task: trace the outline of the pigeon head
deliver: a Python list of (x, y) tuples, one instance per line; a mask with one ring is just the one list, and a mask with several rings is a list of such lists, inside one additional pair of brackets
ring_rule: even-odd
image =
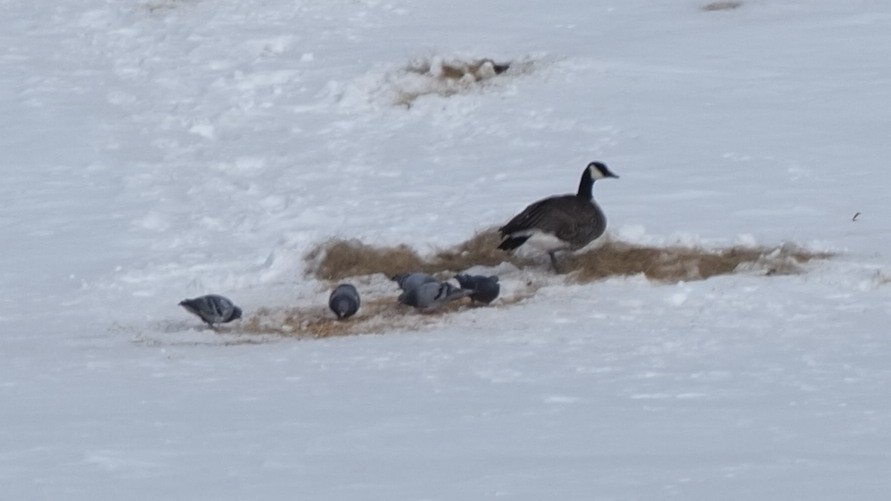
[(487, 276), (460, 274), (455, 277), (463, 290), (467, 290), (472, 301), (487, 304), (491, 302), (498, 297), (500, 290), (499, 280), (497, 276)]
[(337, 286), (332, 292), (329, 297), (329, 307), (340, 320), (347, 318), (355, 314), (358, 310), (360, 306), (360, 298), (357, 289), (351, 284), (344, 283)]
[(236, 306), (237, 307), (234, 307), (231, 315), (230, 316), (229, 321), (237, 319), (241, 319), (243, 314), (242, 309)]

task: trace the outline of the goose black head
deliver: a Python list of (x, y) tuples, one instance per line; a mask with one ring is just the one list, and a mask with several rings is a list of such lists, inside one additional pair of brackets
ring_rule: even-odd
[(601, 162), (594, 161), (587, 165), (587, 171), (590, 176), (592, 180), (607, 178), (618, 178), (618, 176), (611, 172), (605, 164)]
[(577, 196), (587, 199), (592, 199), (593, 185), (596, 180), (607, 178), (618, 178), (618, 176), (611, 172), (604, 163), (596, 161), (589, 163), (583, 172), (579, 185)]

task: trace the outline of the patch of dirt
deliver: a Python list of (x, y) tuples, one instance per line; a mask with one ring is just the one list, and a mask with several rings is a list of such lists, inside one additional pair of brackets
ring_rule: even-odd
[(704, 11), (717, 11), (732, 10), (741, 7), (743, 3), (739, 1), (715, 1), (702, 6), (701, 9)]
[[(454, 247), (437, 251), (425, 258), (406, 245), (377, 247), (355, 240), (331, 240), (320, 245), (307, 255), (309, 272), (317, 278), (333, 283), (347, 278), (354, 279), (380, 274), (389, 277), (397, 273), (424, 271), (446, 279), (473, 266), (493, 267), (508, 262), (518, 269), (513, 277), (514, 290), (487, 306), (472, 305), (468, 298), (453, 302), (431, 313), (424, 313), (397, 303), (398, 290), (394, 284), (391, 295), (363, 295), (362, 306), (357, 316), (339, 322), (324, 304), (280, 309), (261, 309), (251, 314), (236, 327), (234, 333), (302, 338), (319, 338), (363, 334), (377, 334), (402, 330), (414, 330), (442, 322), (452, 314), (474, 308), (498, 308), (512, 305), (534, 296), (540, 286), (559, 284), (559, 276), (551, 274), (547, 260), (530, 260), (497, 250), (499, 237), (493, 228), (479, 233)], [(668, 283), (706, 279), (713, 276), (737, 273), (760, 273), (766, 276), (802, 273), (804, 264), (812, 260), (828, 258), (830, 254), (813, 252), (788, 244), (772, 248), (737, 246), (714, 250), (677, 246), (662, 247), (637, 245), (605, 239), (602, 245), (584, 252), (562, 256), (566, 282), (587, 283), (612, 277), (642, 275), (655, 282)], [(524, 269), (534, 272), (523, 279)]]
[(420, 75), (443, 81), (454, 81), (463, 80), (467, 82), (474, 82), (492, 78), (505, 72), (510, 68), (511, 62), (499, 63), (487, 58), (467, 61), (457, 59), (448, 60), (428, 59), (415, 60), (406, 67), (406, 71)]
[(175, 9), (184, 5), (196, 3), (199, 0), (150, 0), (142, 4), (142, 7), (152, 14), (161, 13)]
[(590, 282), (614, 276), (625, 276), (642, 274), (650, 280), (669, 283), (706, 279), (714, 276), (743, 272), (758, 271), (768, 276), (797, 274), (803, 271), (802, 265), (812, 260), (829, 258), (830, 254), (811, 252), (791, 244), (785, 244), (774, 248), (737, 246), (712, 250), (680, 246), (658, 247), (632, 245), (620, 242), (609, 242), (592, 250), (566, 257), (564, 262), (577, 282)]
[(886, 285), (891, 284), (891, 276), (890, 276), (879, 270), (877, 270), (874, 275), (873, 279), (877, 287)]
[[(238, 345), (273, 342), (283, 338), (310, 339), (416, 330), (444, 322), (453, 314), (479, 308), (497, 308), (508, 307), (533, 297), (542, 286), (558, 286), (562, 283), (587, 283), (612, 277), (642, 275), (655, 282), (668, 283), (706, 279), (713, 276), (737, 273), (759, 273), (766, 276), (802, 273), (808, 261), (830, 258), (832, 254), (809, 251), (790, 244), (770, 248), (736, 246), (718, 249), (672, 246), (644, 246), (603, 238), (599, 246), (583, 252), (561, 256), (562, 265), (568, 272), (564, 275), (553, 275), (547, 258), (533, 259), (513, 255), (496, 249), (500, 240), (495, 229), (488, 229), (453, 247), (439, 250), (424, 258), (407, 245), (378, 247), (355, 240), (332, 240), (322, 243), (306, 255), (308, 273), (331, 284), (348, 278), (362, 285), (362, 304), (358, 314), (348, 319), (339, 321), (323, 302), (280, 308), (262, 308), (249, 313), (243, 320), (218, 328), (219, 340), (208, 339), (207, 332), (197, 332), (187, 339), (177, 339), (177, 343)], [(451, 302), (429, 314), (397, 303), (398, 288), (386, 278), (404, 272), (425, 271), (445, 280), (474, 266), (499, 267), (512, 271), (502, 275), (502, 296), (489, 305), (475, 305), (467, 298)], [(180, 333), (191, 325), (181, 322), (171, 325), (159, 339), (140, 337), (139, 342), (170, 344), (166, 334)], [(888, 280), (880, 275), (879, 284)]]
[(401, 70), (402, 78), (398, 75), (394, 78), (395, 90), (393, 105), (409, 107), (420, 97), (426, 95), (436, 95), (447, 97), (481, 87), (487, 82), (508, 72), (518, 73), (524, 68), (528, 70), (530, 63), (517, 63), (509, 61), (500, 62), (489, 58), (471, 59), (433, 57), (414, 60)]
[(430, 313), (422, 313), (410, 307), (399, 304), (396, 300), (398, 294), (394, 284), (394, 291), (392, 297), (363, 298), (361, 308), (356, 315), (344, 320), (337, 320), (333, 313), (324, 305), (281, 309), (260, 309), (245, 319), (238, 328), (238, 332), (300, 338), (322, 338), (351, 335), (368, 334), (378, 334), (402, 330), (414, 330), (441, 322), (450, 314), (476, 308), (489, 308), (515, 304), (534, 295), (535, 286), (529, 283), (527, 288), (509, 297), (501, 297), (488, 306), (472, 305), (469, 299), (453, 301)]
[(462, 271), (476, 265), (485, 266), (495, 266), (507, 262), (519, 267), (530, 267), (536, 261), (508, 254), (496, 248), (501, 240), (494, 228), (477, 233), (464, 242), (452, 247), (439, 250), (429, 257), (425, 259), (407, 245), (375, 247), (357, 240), (333, 239), (323, 243), (309, 252), (304, 258), (310, 263), (306, 270), (318, 279), (332, 281), (352, 277), (369, 275), (380, 273), (388, 277), (401, 273), (421, 271), (436, 275), (448, 272)]
[[(720, 249), (709, 249), (675, 246), (662, 247), (637, 245), (605, 239), (601, 245), (580, 253), (567, 253), (558, 257), (571, 280), (584, 283), (615, 276), (644, 275), (652, 281), (673, 282), (705, 279), (717, 275), (729, 274), (741, 271), (760, 271), (767, 275), (781, 275), (799, 273), (802, 265), (814, 259), (824, 259), (832, 256), (827, 253), (815, 253), (791, 244), (785, 244), (774, 248), (737, 246)], [(395, 247), (376, 247), (354, 240), (331, 240), (320, 245), (306, 256), (310, 263), (306, 270), (318, 279), (331, 280), (381, 273), (388, 277), (398, 273), (421, 271), (433, 274), (444, 274), (462, 271), (474, 266), (494, 266), (507, 262), (521, 269), (525, 269), (542, 266), (539, 261), (498, 250), (499, 236), (493, 228), (476, 234), (468, 240), (451, 248), (439, 250), (424, 259), (405, 244)]]
[(356, 240), (330, 240), (310, 251), (305, 258), (311, 263), (310, 267), (317, 278), (324, 280), (336, 280), (344, 278), (381, 273), (388, 277), (405, 272), (426, 270), (425, 264), (416, 252), (406, 245), (401, 245), (393, 247), (375, 247)]
[(493, 267), (505, 262), (510, 263), (519, 268), (528, 268), (535, 264), (535, 260), (504, 252), (497, 248), (502, 240), (496, 228), (490, 228), (476, 233), (469, 239), (451, 248), (439, 249), (429, 260), (427, 265), (433, 272), (444, 270), (455, 272), (462, 271), (474, 266), (482, 266)]

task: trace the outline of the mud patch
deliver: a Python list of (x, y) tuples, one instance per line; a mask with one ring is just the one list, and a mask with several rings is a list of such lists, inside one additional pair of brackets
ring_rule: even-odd
[(249, 315), (237, 329), (239, 333), (266, 335), (273, 335), (296, 338), (323, 338), (352, 335), (369, 334), (379, 334), (397, 331), (412, 331), (444, 322), (447, 317), (458, 312), (478, 308), (488, 308), (515, 304), (534, 295), (535, 286), (527, 283), (527, 287), (507, 297), (499, 298), (489, 306), (473, 306), (469, 299), (451, 302), (431, 313), (422, 313), (410, 307), (397, 303), (395, 285), (392, 296), (386, 297), (364, 298), (359, 313), (355, 316), (342, 321), (336, 320), (332, 312), (323, 305), (282, 309), (261, 309)]
[(738, 246), (712, 250), (688, 247), (654, 247), (633, 245), (621, 242), (608, 242), (600, 247), (564, 258), (565, 266), (570, 269), (574, 280), (585, 283), (616, 276), (643, 275), (653, 281), (672, 283), (681, 281), (702, 280), (715, 276), (743, 272), (758, 272), (767, 276), (803, 273), (803, 265), (812, 260), (829, 258), (830, 254), (811, 252), (792, 244), (784, 244), (774, 248)]
[(394, 105), (409, 107), (421, 96), (433, 94), (443, 97), (447, 97), (476, 88), (480, 88), (488, 81), (508, 71), (513, 63), (509, 62), (497, 62), (491, 59), (464, 60), (456, 58), (448, 59), (436, 58), (412, 60), (402, 71), (407, 78), (401, 79), (401, 85), (397, 86), (393, 101)]
[[(244, 319), (212, 330), (196, 327), (195, 321), (177, 321), (149, 334), (138, 333), (133, 340), (146, 345), (242, 345), (274, 342), (284, 338), (311, 339), (420, 330), (448, 322), (451, 316), (478, 309), (511, 307), (534, 296), (543, 287), (557, 287), (571, 283), (588, 283), (613, 277), (643, 276), (654, 282), (671, 284), (682, 281), (704, 280), (714, 276), (742, 273), (770, 276), (803, 273), (809, 261), (832, 257), (830, 253), (813, 252), (791, 244), (769, 247), (736, 246), (714, 249), (678, 246), (645, 246), (603, 238), (598, 246), (582, 252), (560, 257), (567, 274), (557, 275), (551, 272), (547, 256), (522, 257), (498, 250), (499, 236), (493, 228), (476, 234), (460, 244), (422, 256), (407, 245), (377, 247), (357, 240), (330, 240), (319, 245), (306, 255), (308, 275), (322, 281), (323, 290), (310, 303), (303, 299), (298, 305), (276, 308), (261, 308), (247, 313)], [(497, 274), (502, 280), (502, 295), (489, 305), (475, 305), (467, 298), (448, 303), (430, 314), (397, 303), (398, 287), (388, 278), (398, 273), (424, 271), (444, 280), (452, 280), (455, 273), (482, 266), (486, 274)], [(326, 305), (327, 294), (339, 280), (356, 284), (362, 296), (362, 307), (354, 317), (339, 322)], [(879, 284), (885, 283), (886, 276), (878, 276)]]
[(716, 1), (704, 5), (700, 8), (704, 11), (720, 11), (731, 10), (736, 9), (742, 6), (742, 2), (738, 1)]
[(152, 0), (142, 3), (142, 7), (152, 14), (158, 14), (173, 10), (186, 5), (196, 3), (200, 0)]
[[(319, 338), (416, 330), (446, 322), (449, 316), (476, 308), (496, 308), (509, 307), (534, 296), (541, 287), (572, 283), (588, 283), (613, 277), (642, 275), (653, 282), (668, 283), (706, 279), (713, 276), (737, 273), (754, 273), (766, 276), (796, 274), (804, 271), (804, 265), (811, 260), (829, 258), (829, 254), (812, 252), (790, 244), (770, 248), (736, 246), (718, 249), (706, 249), (677, 246), (644, 246), (606, 239), (597, 247), (580, 253), (563, 256), (562, 263), (569, 272), (562, 276), (551, 273), (547, 259), (534, 259), (516, 256), (497, 249), (499, 239), (496, 231), (491, 228), (453, 247), (436, 251), (425, 258), (406, 245), (378, 247), (356, 240), (332, 240), (321, 244), (307, 255), (309, 274), (332, 285), (341, 280), (356, 282), (363, 296), (361, 309), (356, 316), (344, 321), (337, 321), (325, 304), (278, 309), (261, 309), (250, 314), (237, 328), (237, 332), (249, 335), (270, 335), (299, 338)], [(453, 278), (454, 274), (475, 266), (502, 269), (503, 295), (489, 306), (475, 306), (468, 299), (452, 302), (431, 313), (424, 313), (397, 303), (398, 288), (386, 278), (398, 273), (424, 271), (445, 280)]]
[(421, 271), (436, 275), (445, 272), (463, 271), (473, 266), (496, 266), (505, 262), (510, 263), (520, 268), (529, 267), (535, 264), (534, 260), (505, 253), (497, 248), (500, 238), (494, 228), (474, 234), (470, 239), (455, 246), (437, 251), (431, 256), (423, 258), (408, 245), (386, 246), (376, 247), (357, 240), (332, 239), (319, 245), (308, 253), (304, 258), (308, 261), (307, 272), (315, 278), (332, 281), (352, 277), (369, 275), (380, 273), (388, 277), (401, 273)]
[(413, 60), (406, 64), (384, 74), (377, 90), (372, 89), (372, 94), (380, 95), (387, 104), (409, 108), (421, 97), (431, 95), (447, 97), (483, 90), (496, 86), (503, 79), (528, 73), (534, 70), (535, 64), (533, 60), (497, 60), (490, 58), (474, 58), (433, 56)]
[[(715, 249), (675, 246), (662, 247), (637, 245), (604, 238), (598, 247), (576, 254), (567, 253), (559, 258), (570, 280), (585, 283), (617, 276), (643, 275), (651, 280), (668, 283), (704, 279), (714, 276), (742, 272), (760, 272), (766, 275), (782, 275), (800, 273), (804, 264), (812, 260), (830, 258), (830, 254), (809, 251), (793, 244), (785, 244), (775, 247), (751, 247), (737, 246)], [(476, 234), (468, 240), (454, 247), (440, 250), (427, 257), (422, 257), (405, 244), (395, 247), (376, 247), (354, 240), (331, 240), (320, 245), (307, 255), (309, 273), (322, 280), (338, 280), (350, 277), (381, 273), (386, 276), (413, 271), (423, 271), (433, 274), (445, 274), (459, 272), (474, 266), (492, 267), (507, 262), (521, 269), (546, 268), (544, 261), (504, 252), (497, 249), (500, 239), (494, 228)]]

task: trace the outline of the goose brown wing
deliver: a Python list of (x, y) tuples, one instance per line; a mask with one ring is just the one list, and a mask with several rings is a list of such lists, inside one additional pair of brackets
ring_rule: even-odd
[(567, 203), (555, 212), (561, 213), (564, 222), (551, 230), (559, 239), (569, 243), (574, 248), (581, 248), (602, 235), (606, 228), (606, 218), (602, 211), (593, 200), (589, 201), (576, 197), (573, 203)]
[(580, 219), (580, 215), (596, 217), (595, 210), (590, 202), (574, 195), (564, 195), (544, 199), (530, 205), (498, 230), (504, 235), (535, 229), (545, 232), (554, 234), (560, 237), (567, 232), (572, 233), (579, 224), (587, 219), (586, 216)]
[(556, 200), (566, 198), (563, 196), (545, 198), (533, 203), (528, 206), (521, 212), (515, 216), (498, 230), (502, 235), (506, 235), (531, 229), (536, 228), (541, 221), (549, 212), (548, 207)]

